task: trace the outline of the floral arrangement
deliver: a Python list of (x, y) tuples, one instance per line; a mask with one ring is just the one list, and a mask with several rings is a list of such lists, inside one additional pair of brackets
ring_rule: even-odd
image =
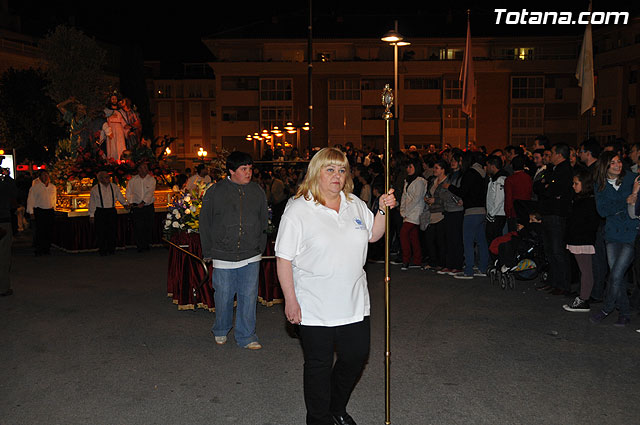
[(206, 191), (212, 184), (196, 183), (196, 187), (190, 191), (180, 192), (169, 205), (163, 229), (164, 236), (168, 239), (175, 233), (183, 231), (192, 232), (198, 232), (199, 228), (199, 217), (203, 198)]
[[(52, 165), (50, 174), (53, 182), (60, 192), (69, 192), (69, 186), (73, 187), (71, 191), (89, 190), (93, 184), (98, 171), (105, 170), (111, 174), (114, 182), (124, 188), (136, 168), (135, 157), (142, 161), (148, 158), (139, 152), (145, 149), (138, 149), (138, 155), (128, 154), (123, 155), (123, 160), (119, 162), (111, 158), (107, 158), (101, 150), (93, 154), (78, 147), (74, 155), (61, 157)], [(150, 161), (149, 169), (160, 185), (169, 186), (172, 170), (162, 161)]]

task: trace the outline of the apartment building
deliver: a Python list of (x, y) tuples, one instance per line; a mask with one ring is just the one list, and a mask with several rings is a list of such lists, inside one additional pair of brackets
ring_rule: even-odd
[[(490, 149), (510, 144), (531, 143), (536, 134), (546, 133), (553, 142), (562, 141), (574, 145), (586, 137), (588, 126), (590, 134), (604, 141), (621, 137), (635, 142), (640, 134), (640, 122), (636, 117), (640, 86), (637, 82), (640, 65), (640, 20), (636, 18), (628, 24), (594, 29), (595, 70), (597, 79), (596, 106), (590, 118), (579, 114), (581, 91), (574, 76), (582, 36), (503, 37), (472, 38), (476, 85), (476, 99), (473, 116), (469, 123), (469, 140)], [(247, 139), (247, 135), (284, 126), (288, 121), (299, 126), (308, 119), (307, 39), (248, 39), (208, 38), (203, 40), (216, 59), (209, 64), (215, 74), (215, 105), (209, 115), (217, 132), (208, 140), (218, 148), (252, 150), (259, 155), (259, 146)], [(394, 74), (393, 48), (378, 39), (313, 39), (313, 145), (321, 147), (351, 142), (360, 147), (382, 147), (385, 133), (382, 115), (381, 94), (385, 83), (393, 86)], [(397, 102), (400, 147), (427, 148), (429, 144), (465, 146), (466, 121), (460, 107), (461, 85), (458, 79), (464, 50), (465, 37), (411, 39), (411, 46), (399, 47)], [(306, 145), (304, 132), (299, 142), (303, 150)]]

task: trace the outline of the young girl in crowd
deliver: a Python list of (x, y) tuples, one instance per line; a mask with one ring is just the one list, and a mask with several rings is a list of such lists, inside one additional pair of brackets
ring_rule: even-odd
[(620, 157), (614, 152), (607, 151), (602, 153), (599, 157), (595, 175), (595, 196), (598, 213), (606, 219), (605, 228), (605, 237), (607, 256), (610, 269), (608, 288), (602, 310), (590, 317), (591, 323), (600, 323), (618, 307), (619, 313), (615, 326), (624, 327), (630, 323), (630, 308), (624, 276), (634, 257), (634, 244), (638, 229), (638, 220), (631, 218), (628, 214), (627, 200), (632, 193), (637, 174), (624, 171)]
[(444, 225), (444, 193), (443, 183), (448, 182), (449, 167), (445, 160), (437, 160), (433, 166), (433, 175), (429, 178), (429, 182), (425, 196), (425, 201), (428, 206), (430, 214), (430, 218), (425, 237), (430, 264), (424, 269), (433, 268), (440, 270), (444, 270), (445, 260), (446, 238), (446, 233)]
[(563, 305), (564, 310), (572, 312), (590, 312), (589, 299), (593, 285), (592, 257), (595, 252), (594, 244), (600, 219), (596, 209), (595, 198), (593, 192), (593, 182), (590, 171), (583, 169), (579, 169), (573, 178), (573, 189), (575, 193), (571, 214), (568, 218), (566, 232), (567, 248), (574, 256), (580, 270), (581, 277), (580, 294), (569, 304)]
[(420, 229), (420, 217), (423, 212), (425, 204), (424, 198), (426, 191), (426, 181), (422, 176), (423, 169), (422, 162), (419, 158), (414, 157), (409, 159), (407, 167), (407, 176), (404, 182), (404, 187), (400, 209), (403, 220), (400, 237), (403, 261), (402, 270), (406, 270), (410, 267), (420, 268), (422, 263), (422, 254), (419, 235)]

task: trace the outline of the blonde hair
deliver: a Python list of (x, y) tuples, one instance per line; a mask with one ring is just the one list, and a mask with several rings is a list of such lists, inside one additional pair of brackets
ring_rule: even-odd
[(353, 190), (353, 183), (348, 160), (345, 154), (338, 149), (329, 147), (322, 149), (317, 153), (313, 157), (309, 164), (305, 177), (299, 188), (295, 197), (296, 199), (302, 196), (307, 200), (311, 200), (311, 196), (318, 203), (325, 205), (325, 200), (322, 195), (319, 188), (319, 176), (322, 169), (330, 165), (333, 165), (346, 168), (346, 177), (345, 184), (342, 190), (348, 200), (351, 200), (350, 195)]

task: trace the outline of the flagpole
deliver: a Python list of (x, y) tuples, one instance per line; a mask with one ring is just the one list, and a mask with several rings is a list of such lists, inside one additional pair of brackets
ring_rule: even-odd
[[(594, 74), (593, 51), (592, 30), (590, 21), (586, 26), (578, 59), (575, 76), (578, 81), (578, 85), (581, 89), (580, 116), (587, 112), (587, 138), (590, 138), (590, 122), (595, 100), (595, 83)], [(593, 10), (591, 1), (589, 4), (589, 13)]]
[(465, 146), (466, 150), (469, 150), (469, 117), (466, 113), (465, 115), (466, 130), (465, 135)]
[(462, 83), (461, 103), (462, 111), (465, 115), (465, 149), (468, 150), (470, 145), (469, 138), (469, 120), (473, 112), (473, 102), (475, 91), (475, 77), (473, 67), (473, 61), (471, 44), (470, 23), (470, 8), (467, 11), (467, 32), (465, 49), (465, 53), (459, 79)]
[[(385, 425), (391, 424), (390, 413), (390, 294), (389, 290), (390, 278), (390, 212), (389, 207), (385, 206), (385, 286)], [(390, 188), (390, 120), (394, 117), (391, 108), (394, 102), (393, 93), (388, 83), (384, 89), (382, 95), (382, 103), (385, 107), (385, 111), (383, 115), (386, 125), (385, 172), (385, 193), (389, 194)]]

